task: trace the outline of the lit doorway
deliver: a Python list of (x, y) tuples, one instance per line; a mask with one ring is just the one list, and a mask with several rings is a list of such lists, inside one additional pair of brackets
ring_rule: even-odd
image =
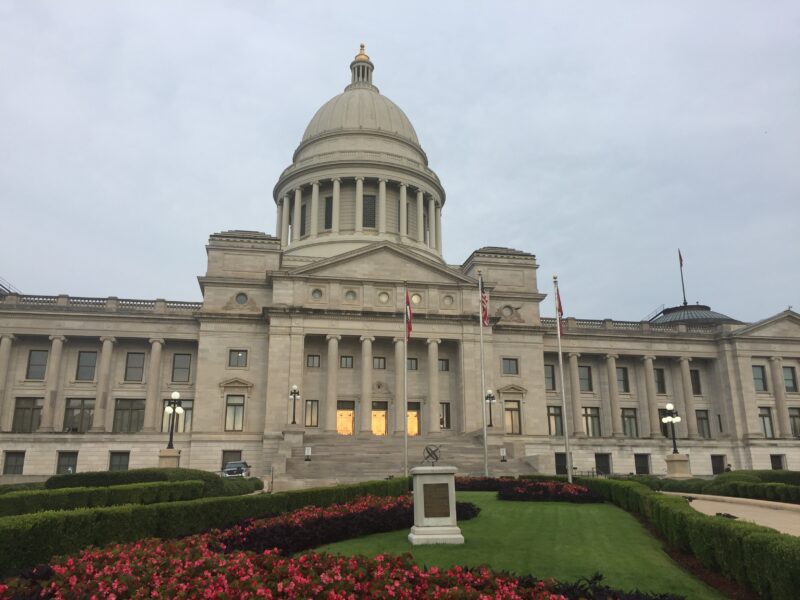
[(372, 414), (371, 423), (373, 435), (383, 436), (387, 435), (388, 425), (388, 402), (384, 402), (372, 401)]
[(407, 428), (408, 436), (415, 436), (419, 435), (420, 425), (420, 402), (408, 402), (407, 419)]
[(336, 422), (337, 426), (337, 433), (340, 435), (353, 435), (354, 431), (355, 411), (355, 403), (352, 401), (337, 401), (337, 418)]

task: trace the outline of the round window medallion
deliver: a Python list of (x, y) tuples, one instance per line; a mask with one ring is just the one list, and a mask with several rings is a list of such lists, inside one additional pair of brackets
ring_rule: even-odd
[(449, 306), (453, 305), (454, 301), (453, 297), (449, 295), (445, 296), (444, 296), (442, 301), (445, 306)]
[(420, 304), (422, 300), (422, 299), (421, 295), (415, 293), (411, 295), (411, 302), (414, 304)]
[(356, 291), (352, 290), (348, 290), (345, 295), (345, 299), (351, 301), (355, 301), (357, 297)]
[(384, 304), (388, 303), (388, 302), (390, 298), (389, 294), (386, 292), (380, 292), (378, 296), (378, 299), (380, 303)]
[(247, 294), (243, 293), (238, 293), (235, 297), (235, 302), (238, 304), (242, 305), (248, 302), (248, 298)]
[(504, 306), (502, 309), (502, 315), (505, 317), (510, 317), (513, 313), (514, 312), (512, 307), (510, 306)]
[(321, 299), (323, 295), (322, 289), (316, 288), (312, 290), (311, 295), (313, 299)]

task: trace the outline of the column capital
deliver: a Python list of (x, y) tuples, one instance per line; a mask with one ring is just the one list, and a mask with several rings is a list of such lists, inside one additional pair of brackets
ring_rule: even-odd
[(289, 196), (290, 197), (288, 193), (286, 193), (281, 196), (281, 200), (285, 202), (289, 200)]
[(403, 188), (407, 188), (409, 187), (408, 184), (402, 181), (397, 181), (398, 185)]
[(111, 336), (100, 336), (99, 340), (104, 343), (109, 342), (113, 344), (115, 344), (117, 340), (116, 339), (115, 337)]
[(340, 341), (342, 337), (341, 335), (335, 334), (329, 334), (327, 335), (326, 336), (326, 340), (329, 341), (333, 340)]
[(294, 188), (295, 195), (303, 193), (302, 192), (302, 190), (305, 184), (298, 184), (297, 187)]
[(685, 356), (681, 356), (676, 359), (678, 363), (688, 363), (692, 361), (692, 358), (690, 357)]
[(365, 342), (373, 342), (375, 341), (375, 337), (373, 336), (362, 336), (359, 338), (362, 343)]
[(4, 339), (8, 339), (13, 342), (16, 338), (14, 334), (8, 333), (0, 333), (0, 340)]
[(330, 181), (335, 183), (339, 183), (341, 182), (341, 178), (339, 177), (334, 177), (330, 179)]
[(54, 335), (47, 338), (51, 341), (59, 341), (63, 343), (67, 343), (67, 339), (65, 336), (61, 335)]
[(573, 358), (571, 357), (580, 358), (581, 354), (578, 352), (569, 352), (568, 355), (568, 357)]
[(365, 179), (365, 177), (363, 176), (357, 176), (353, 178), (355, 181), (359, 181), (363, 182)]
[(311, 182), (311, 185), (315, 187), (319, 187), (320, 183), (319, 179)]
[(773, 356), (769, 357), (769, 360), (774, 363), (782, 363), (783, 361), (783, 357), (781, 356)]
[(652, 361), (656, 360), (656, 356), (652, 355), (645, 355), (641, 357), (641, 360), (646, 361)]
[(378, 177), (378, 182), (381, 183), (385, 184), (389, 182), (389, 179), (386, 177), (380, 177), (379, 179)]
[(396, 337), (394, 338), (393, 339), (393, 343), (397, 344), (398, 343), (403, 343), (405, 342), (405, 338), (403, 337)]
[(152, 345), (157, 345), (155, 344), (162, 345), (162, 347), (165, 343), (165, 340), (162, 338), (152, 338), (147, 341)]
[(441, 339), (434, 338), (430, 338), (426, 340), (426, 344), (431, 345), (431, 344), (435, 344), (437, 345), (441, 343)]
[(610, 353), (605, 355), (606, 360), (615, 360), (619, 358), (619, 355), (617, 354)]

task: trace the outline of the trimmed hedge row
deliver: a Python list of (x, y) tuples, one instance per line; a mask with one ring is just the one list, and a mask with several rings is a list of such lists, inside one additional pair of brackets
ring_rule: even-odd
[(70, 488), (13, 492), (0, 496), (0, 517), (33, 513), (51, 510), (67, 510), (79, 508), (100, 507), (127, 504), (149, 504), (190, 500), (202, 497), (204, 489), (203, 483), (199, 481), (182, 481), (178, 482), (158, 482), (122, 485), (112, 487)]
[(711, 517), (695, 511), (683, 498), (660, 494), (637, 482), (608, 479), (581, 479), (581, 484), (628, 511), (640, 514), (649, 521), (672, 546), (681, 551), (693, 554), (707, 567), (716, 570), (746, 586), (763, 597), (775, 600), (796, 600), (800, 587), (800, 538), (779, 533), (769, 528), (719, 517)]
[(93, 471), (51, 476), (45, 483), (45, 489), (55, 489), (73, 487), (99, 487), (162, 481), (186, 481), (191, 480), (204, 482), (204, 496), (213, 496), (222, 495), (224, 485), (220, 476), (212, 472), (194, 469), (174, 468), (146, 468), (123, 471)]
[(279, 513), (310, 505), (324, 506), (348, 501), (363, 495), (396, 496), (407, 493), (410, 481), (406, 478), (396, 478), (389, 480), (370, 482), (326, 488), (320, 488), (269, 494), (259, 494), (231, 497), (212, 497), (180, 502), (174, 502), (145, 505), (129, 505), (61, 511), (52, 511), (0, 518), (0, 576), (5, 576), (46, 561), (55, 555), (70, 553), (91, 545), (99, 546), (113, 542), (132, 541), (148, 537), (172, 538), (196, 533), (213, 528), (223, 528), (247, 518), (256, 518)]
[(247, 494), (264, 489), (264, 482), (259, 478), (253, 478), (223, 478), (223, 491), (222, 496), (233, 496)]
[(44, 480), (39, 482), (30, 482), (11, 484), (4, 484), (0, 485), (0, 495), (18, 491), (44, 489)]
[(787, 482), (794, 480), (798, 472), (786, 471), (741, 471), (721, 474), (712, 480), (700, 479), (674, 480), (665, 479), (652, 476), (636, 476), (628, 479), (645, 485), (656, 490), (676, 492), (706, 494), (766, 500), (790, 503), (800, 503), (800, 485), (776, 482), (765, 482), (757, 474), (762, 473), (767, 479), (771, 473), (777, 473), (774, 479), (782, 479)]

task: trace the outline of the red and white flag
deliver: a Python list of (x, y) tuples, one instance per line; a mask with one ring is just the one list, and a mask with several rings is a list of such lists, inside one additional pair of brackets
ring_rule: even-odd
[(481, 317), (481, 322), (482, 326), (489, 326), (489, 296), (488, 292), (485, 288), (482, 276), (480, 276), (479, 279), (480, 299)]
[(410, 296), (408, 290), (406, 290), (405, 310), (406, 332), (406, 340), (410, 339), (411, 334), (412, 330), (412, 324), (413, 314), (411, 306)]
[(559, 331), (560, 335), (563, 335), (563, 320), (562, 322), (564, 312), (563, 311), (563, 307), (560, 296), (560, 291), (558, 287), (556, 289), (556, 294), (557, 314)]
[(679, 265), (682, 269), (684, 263), (680, 249), (678, 249), (679, 261)]

